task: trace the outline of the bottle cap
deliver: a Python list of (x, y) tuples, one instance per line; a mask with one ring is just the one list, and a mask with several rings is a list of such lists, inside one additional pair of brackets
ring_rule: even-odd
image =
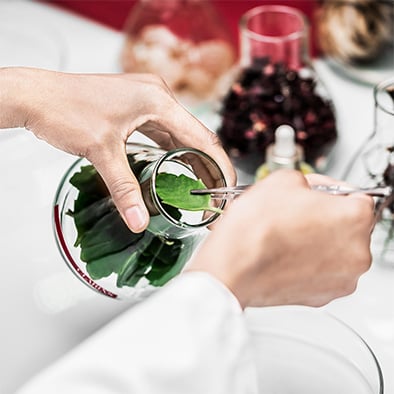
[(298, 169), (301, 161), (302, 161), (302, 148), (295, 142), (295, 131), (290, 125), (280, 125), (275, 132), (275, 142), (267, 148), (267, 162), (270, 172), (280, 168), (287, 168)]
[(291, 126), (287, 125), (281, 125), (276, 129), (275, 134), (274, 155), (279, 157), (288, 158), (292, 158), (296, 155), (297, 151), (295, 140), (295, 134), (294, 130)]
[(314, 172), (313, 168), (303, 161), (303, 148), (298, 144), (296, 142), (294, 129), (288, 125), (280, 125), (275, 132), (275, 142), (267, 147), (266, 154), (266, 163), (265, 163), (259, 167), (256, 173), (256, 179), (262, 179), (271, 172), (282, 168), (286, 168), (300, 170), (305, 174)]

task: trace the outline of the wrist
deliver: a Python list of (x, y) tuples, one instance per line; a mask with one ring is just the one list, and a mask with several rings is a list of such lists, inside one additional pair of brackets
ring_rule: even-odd
[(27, 119), (29, 98), (27, 97), (27, 93), (30, 90), (26, 82), (28, 70), (26, 69), (15, 67), (7, 67), (5, 68), (0, 68), (0, 128), (7, 128), (24, 127), (26, 123)]
[[(273, 300), (277, 280), (275, 267), (272, 234), (269, 223), (261, 221), (255, 231), (251, 232), (249, 226), (249, 221), (244, 218), (245, 208), (239, 204), (243, 204), (241, 198), (234, 202), (227, 213), (218, 224), (214, 231), (210, 234), (197, 252), (188, 266), (188, 270), (198, 270), (207, 272), (224, 284), (235, 296), (243, 309), (249, 306), (268, 306)], [(248, 234), (248, 240), (240, 242), (238, 234)]]

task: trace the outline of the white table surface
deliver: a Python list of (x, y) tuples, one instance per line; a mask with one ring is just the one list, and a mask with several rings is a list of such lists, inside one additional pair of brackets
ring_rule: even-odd
[[(0, 308), (2, 315), (0, 326), (0, 394), (10, 393), (35, 373), (80, 342), (90, 334), (126, 308), (127, 304), (106, 298), (85, 287), (71, 273), (58, 252), (52, 231), (51, 210), (54, 194), (61, 177), (75, 158), (51, 147), (24, 130), (7, 130), (0, 133), (0, 261), (2, 272), (0, 283)], [(0, 6), (0, 66), (16, 64), (41, 67), (70, 72), (120, 72), (118, 60), (123, 41), (122, 34), (65, 11), (29, 1), (1, 1)], [(394, 394), (394, 261), (391, 268), (375, 259), (372, 269), (361, 278), (357, 291), (352, 295), (336, 301), (325, 307), (356, 330), (373, 349), (381, 365), (385, 381), (385, 393)], [(332, 161), (327, 173), (339, 178), (346, 163), (359, 144), (371, 132), (373, 112), (372, 87), (354, 82), (334, 73), (322, 60), (314, 65), (328, 87), (336, 107), (340, 136), (332, 155)], [(209, 115), (201, 114), (201, 120), (211, 127), (214, 122)]]

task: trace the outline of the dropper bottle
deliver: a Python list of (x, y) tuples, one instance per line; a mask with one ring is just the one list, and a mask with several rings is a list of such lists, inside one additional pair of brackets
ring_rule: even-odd
[(286, 168), (298, 170), (305, 174), (315, 172), (311, 166), (303, 161), (303, 148), (295, 142), (295, 133), (293, 128), (288, 125), (280, 125), (275, 132), (275, 141), (273, 144), (269, 145), (266, 151), (266, 162), (257, 169), (256, 174), (256, 180), (262, 179), (270, 173), (281, 168)]

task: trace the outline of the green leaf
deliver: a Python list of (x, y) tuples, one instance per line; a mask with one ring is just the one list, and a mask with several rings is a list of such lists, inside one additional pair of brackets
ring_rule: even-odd
[(126, 263), (130, 256), (135, 250), (135, 245), (134, 245), (119, 252), (105, 256), (95, 260), (88, 262), (86, 266), (87, 271), (92, 279), (95, 280), (101, 279), (107, 277), (113, 273), (118, 273), (122, 266)]
[[(131, 254), (127, 260), (118, 273), (117, 284), (118, 287), (122, 287), (126, 285), (129, 285), (129, 283), (136, 283), (134, 279), (135, 278), (135, 274), (139, 271), (140, 266), (139, 265), (139, 254), (140, 253), (136, 252)], [(139, 274), (137, 282), (141, 276)]]
[(74, 210), (77, 211), (81, 208), (85, 207), (91, 203), (109, 195), (109, 192), (103, 180), (95, 168), (91, 165), (87, 165), (81, 167), (79, 172), (77, 172), (70, 178), (70, 183), (80, 191), (80, 195), (76, 201), (75, 205)]
[(186, 176), (185, 174), (177, 175), (166, 173), (161, 173), (157, 175), (156, 182), (156, 190), (157, 194), (163, 203), (183, 210), (196, 211), (206, 210), (215, 212), (222, 213), (221, 209), (214, 207), (210, 205), (211, 198), (209, 194), (203, 195), (197, 195), (191, 194), (191, 190), (196, 189), (205, 189), (206, 187), (200, 179), (196, 180)]
[[(156, 286), (162, 286), (175, 276), (179, 274), (188, 260), (191, 256), (193, 249), (193, 245), (194, 241), (190, 239), (177, 240), (162, 240), (167, 244), (168, 248), (165, 248), (159, 256), (153, 261), (151, 270), (146, 274), (146, 278), (150, 281), (151, 285)], [(173, 249), (171, 251), (169, 247)]]
[(143, 235), (143, 233), (134, 233), (130, 231), (119, 214), (117, 210), (113, 210), (100, 218), (93, 226), (80, 237), (81, 253), (80, 257), (82, 261), (88, 262), (119, 251), (137, 242)]
[(122, 265), (118, 271), (117, 285), (118, 287), (129, 286), (134, 286), (145, 273), (149, 268), (151, 264), (150, 256), (145, 257), (144, 254), (151, 244), (155, 236), (149, 232), (145, 231), (144, 236), (136, 247), (135, 251), (132, 253), (130, 255)]
[(96, 201), (85, 207), (80, 209), (76, 212), (69, 211), (66, 213), (74, 218), (74, 219), (78, 235), (77, 239), (75, 242), (74, 246), (78, 246), (84, 234), (93, 227), (98, 220), (110, 212), (116, 210), (113, 202), (111, 198), (107, 197)]

